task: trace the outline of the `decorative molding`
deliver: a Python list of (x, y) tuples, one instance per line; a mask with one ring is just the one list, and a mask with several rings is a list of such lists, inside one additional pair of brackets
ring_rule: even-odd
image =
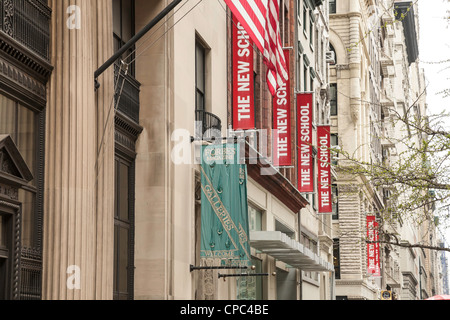
[(17, 188), (3, 184), (0, 183), (0, 196), (3, 196), (9, 199), (18, 201), (19, 200), (18, 193), (18, 188)]
[[(0, 75), (11, 82), (13, 87), (21, 88), (17, 91), (22, 91), (26, 90), (29, 94), (37, 99), (43, 101), (40, 103), (45, 103), (46, 97), (46, 86), (41, 82), (37, 80), (31, 76), (27, 74), (18, 68), (10, 64), (4, 60), (0, 58)], [(0, 77), (0, 82), (2, 82), (1, 79)]]
[(11, 274), (12, 276), (12, 300), (19, 300), (20, 284), (20, 271), (21, 255), (20, 251), (21, 243), (21, 225), (22, 221), (21, 212), (21, 208), (19, 205), (15, 204), (5, 201), (0, 200), (0, 206), (11, 208), (15, 211), (13, 217), (14, 221), (13, 242), (12, 253), (13, 265)]

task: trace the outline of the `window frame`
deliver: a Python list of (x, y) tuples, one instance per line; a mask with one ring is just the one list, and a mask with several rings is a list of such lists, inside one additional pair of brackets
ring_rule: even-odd
[[(338, 87), (337, 83), (331, 83), (330, 86), (330, 116), (338, 116)], [(334, 95), (333, 92), (333, 87), (334, 89)]]
[[(131, 6), (132, 11), (129, 18), (131, 23), (130, 28), (132, 38), (135, 34), (135, 24), (133, 23), (135, 20), (135, 11), (136, 7), (135, 4), (135, 0), (112, 0), (120, 2), (120, 22), (117, 22), (120, 24), (119, 28), (121, 33), (119, 36), (114, 30), (115, 23), (114, 19), (115, 17), (113, 11), (113, 31), (114, 47), (117, 40), (118, 46), (117, 50), (124, 46), (128, 42), (123, 40), (123, 16), (124, 12), (123, 5), (123, 1), (129, 1)], [(128, 51), (124, 53), (123, 58), (126, 58), (130, 54), (129, 51), (132, 52), (128, 60), (129, 61), (133, 61), (135, 57), (134, 49), (135, 51), (135, 46), (132, 46)], [(129, 67), (128, 73), (134, 77), (135, 77), (136, 67), (135, 62), (132, 62)], [(113, 9), (114, 11), (114, 4)]]
[[(134, 256), (135, 220), (134, 204), (135, 192), (135, 160), (122, 154), (116, 150), (115, 158), (114, 162), (115, 166), (114, 209), (114, 262), (113, 297), (114, 300), (134, 300)], [(120, 250), (117, 240), (120, 240), (120, 231), (118, 239), (116, 233), (119, 228), (126, 229), (128, 232), (128, 239), (127, 264), (126, 269), (127, 277), (126, 284), (127, 292), (121, 292), (116, 288), (122, 284), (118, 280), (120, 275), (117, 267), (120, 263), (120, 256), (116, 256), (117, 251)], [(128, 189), (127, 205), (128, 213), (128, 220), (121, 219), (119, 210), (121, 206), (119, 194), (121, 189), (117, 187), (121, 184), (120, 173), (120, 164), (127, 166), (128, 170), (128, 175), (127, 179)]]
[[(207, 81), (206, 72), (206, 60), (207, 50), (205, 46), (196, 38), (195, 47), (195, 87), (196, 91), (195, 96), (195, 110), (201, 110), (206, 111), (207, 107), (206, 106), (206, 79)], [(202, 77), (203, 87), (199, 83), (199, 75)], [(202, 97), (202, 104), (200, 107), (198, 97)], [(202, 54), (202, 56), (199, 55), (199, 50)], [(201, 70), (198, 69), (201, 63)]]
[(338, 1), (334, 0), (329, 0), (329, 14), (336, 14), (337, 12), (337, 6), (336, 2)]

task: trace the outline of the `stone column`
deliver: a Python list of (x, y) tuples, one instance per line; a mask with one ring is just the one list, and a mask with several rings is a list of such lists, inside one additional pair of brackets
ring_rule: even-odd
[[(97, 208), (96, 217), (97, 236), (96, 249), (95, 299), (112, 299), (113, 295), (114, 223), (114, 181), (115, 137), (114, 113), (111, 108), (115, 107), (113, 102), (114, 92), (114, 70), (112, 65), (98, 79), (100, 87), (96, 92), (97, 118), (97, 148), (98, 160), (96, 166), (96, 185), (97, 199), (96, 204)], [(98, 68), (114, 54), (113, 37), (112, 0), (97, 0), (91, 2), (92, 9), (95, 13), (95, 28), (94, 46), (96, 69)]]
[[(105, 130), (107, 111), (112, 94), (112, 73), (105, 74), (102, 86), (97, 93), (94, 88), (94, 72), (100, 62), (112, 54), (112, 40), (111, 1), (103, 0), (52, 0), (48, 2), (52, 9), (52, 28), (51, 61), (54, 68), (49, 84), (46, 129), (46, 145), (43, 254), (43, 299), (76, 300), (107, 298), (112, 298), (113, 210), (114, 143), (113, 130), (113, 119), (109, 119), (109, 127)], [(78, 19), (80, 28), (69, 28), (67, 22), (69, 18)], [(99, 146), (103, 132), (107, 132), (104, 138), (105, 143), (100, 153)], [(77, 11), (67, 11), (72, 4)]]

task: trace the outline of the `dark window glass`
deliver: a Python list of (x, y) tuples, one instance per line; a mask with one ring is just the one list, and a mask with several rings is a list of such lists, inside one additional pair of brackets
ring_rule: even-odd
[(206, 80), (205, 71), (205, 49), (198, 41), (196, 44), (196, 52), (195, 56), (196, 60), (196, 71), (195, 75), (196, 79), (196, 110), (205, 110), (205, 78)]
[[(134, 36), (135, 32), (134, 20), (135, 12), (135, 0), (113, 0), (113, 24), (114, 46), (115, 51), (117, 51), (123, 46)], [(134, 52), (135, 48), (134, 46), (127, 50), (122, 57), (125, 63), (128, 63), (134, 60), (135, 55)], [(129, 73), (134, 76), (135, 74), (135, 65), (136, 64), (132, 63), (129, 69)]]
[(339, 155), (338, 149), (339, 145), (338, 136), (337, 134), (331, 134), (331, 148), (334, 149), (331, 153), (332, 159), (332, 165), (338, 165), (338, 161)]
[(333, 246), (333, 258), (335, 273), (335, 279), (339, 279), (341, 278), (340, 269), (340, 248), (339, 239), (334, 239)]
[(332, 204), (332, 213), (333, 211), (332, 218), (333, 220), (337, 220), (339, 219), (339, 215), (338, 198), (338, 186), (336, 185), (332, 185), (332, 197), (333, 195)]
[(337, 88), (337, 84), (333, 83), (335, 84), (330, 84), (330, 115), (332, 116), (336, 116), (338, 115), (338, 111)]
[(331, 14), (335, 14), (336, 12), (336, 0), (330, 0), (329, 3), (329, 13)]
[(114, 229), (114, 300), (131, 300), (133, 297), (132, 288), (134, 269), (132, 257), (132, 253), (135, 249), (132, 241), (132, 235), (134, 231), (134, 226), (132, 223), (133, 218), (132, 205), (131, 186), (130, 181), (132, 177), (131, 163), (123, 159), (117, 157), (115, 164), (115, 205), (114, 214), (115, 214)]
[(119, 197), (120, 198), (119, 203), (120, 208), (119, 213), (119, 219), (122, 221), (129, 221), (129, 183), (128, 179), (129, 175), (129, 168), (126, 164), (120, 163), (119, 168), (120, 181), (118, 198)]

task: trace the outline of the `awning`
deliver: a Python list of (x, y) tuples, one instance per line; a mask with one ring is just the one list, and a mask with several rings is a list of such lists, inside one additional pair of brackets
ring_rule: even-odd
[(284, 233), (277, 231), (252, 231), (250, 234), (250, 244), (253, 248), (273, 257), (278, 260), (303, 271), (327, 272), (334, 271), (334, 266), (330, 263), (311, 251), (300, 243), (290, 238)]

